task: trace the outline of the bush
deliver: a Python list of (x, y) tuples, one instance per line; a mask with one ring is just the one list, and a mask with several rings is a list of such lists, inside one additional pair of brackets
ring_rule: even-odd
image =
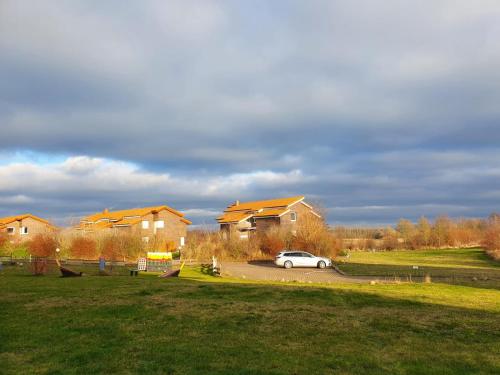
[(394, 250), (401, 246), (398, 240), (398, 234), (394, 229), (390, 228), (388, 228), (385, 233), (382, 242), (382, 248), (385, 250)]
[(72, 257), (79, 259), (83, 259), (90, 260), (98, 258), (97, 244), (95, 240), (91, 238), (87, 237), (80, 236), (74, 238), (71, 242), (70, 249), (70, 253)]
[(313, 253), (315, 255), (320, 255), (333, 258), (337, 256), (341, 248), (342, 241), (337, 238), (329, 229), (321, 219), (311, 215), (304, 217), (297, 229), (296, 233), (292, 241), (292, 248), (294, 249), (306, 251)]
[(37, 234), (32, 240), (27, 243), (28, 251), (32, 256), (41, 257), (51, 257), (55, 256), (56, 250), (58, 246), (58, 242), (55, 236), (47, 234)]
[(0, 253), (2, 253), (2, 252), (8, 243), (8, 235), (4, 232), (0, 232)]
[(496, 260), (500, 260), (500, 222), (495, 222), (490, 223), (485, 231), (483, 239), (482, 244), (486, 251), (489, 256)]
[(256, 239), (259, 242), (256, 244), (260, 249), (261, 253), (265, 256), (270, 256), (274, 257), (281, 251), (285, 249), (290, 248), (292, 241), (291, 233), (277, 226), (271, 227), (265, 232), (259, 233)]
[(136, 236), (131, 234), (121, 234), (119, 235), (108, 235), (99, 238), (97, 244), (97, 253), (106, 259), (112, 261), (119, 261), (135, 260), (139, 257), (145, 254), (145, 245), (140, 236)]
[(277, 236), (267, 235), (269, 234), (265, 233), (260, 236), (260, 248), (263, 253), (271, 256), (275, 256), (281, 251), (285, 248), (285, 243), (282, 239)]

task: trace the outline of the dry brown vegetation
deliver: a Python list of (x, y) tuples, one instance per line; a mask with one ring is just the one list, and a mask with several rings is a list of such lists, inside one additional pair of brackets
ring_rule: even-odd
[(491, 219), (484, 220), (480, 219), (459, 219), (453, 220), (446, 216), (438, 216), (434, 222), (430, 222), (427, 218), (423, 217), (416, 223), (410, 221), (405, 219), (401, 219), (394, 228), (358, 230), (358, 233), (365, 237), (356, 237), (350, 229), (339, 228), (335, 228), (334, 231), (339, 237), (343, 239), (344, 248), (358, 250), (385, 250), (406, 249), (410, 250), (434, 248), (473, 247), (482, 245), (491, 225), (490, 223)]
[(37, 234), (32, 240), (28, 242), (28, 249), (31, 255), (37, 257), (54, 257), (56, 253), (56, 249), (58, 248), (59, 244), (58, 240), (57, 240), (56, 236), (48, 234)]
[(4, 232), (0, 232), (0, 249), (4, 247), (8, 242), (8, 235)]
[[(302, 221), (294, 233), (281, 227), (271, 227), (265, 232), (251, 234), (249, 240), (240, 240), (236, 235), (225, 238), (219, 231), (207, 230), (195, 230), (189, 232), (185, 247), (181, 250), (182, 258), (209, 261), (214, 254), (221, 259), (244, 260), (272, 259), (278, 252), (287, 249), (296, 249), (334, 258), (341, 250), (372, 250), (421, 249), (482, 246), (493, 259), (500, 259), (500, 215), (494, 213), (487, 219), (460, 219), (454, 220), (442, 215), (432, 222), (423, 217), (416, 223), (402, 218), (396, 226), (383, 229), (365, 228), (348, 228), (342, 227), (330, 228), (321, 221), (314, 217)], [(149, 243), (144, 243), (140, 236), (126, 233), (113, 235), (100, 233), (83, 235), (72, 231), (37, 235), (31, 242), (23, 244), (11, 244), (6, 234), (0, 232), (0, 254), (10, 255), (25, 248), (30, 255), (41, 257), (54, 257), (57, 246), (61, 248), (60, 256), (64, 258), (94, 260), (102, 256), (108, 260), (119, 261), (136, 261), (138, 257), (145, 256), (147, 251), (176, 251), (175, 243), (163, 238), (152, 238)]]
[(71, 255), (75, 258), (80, 259), (95, 259), (98, 257), (97, 244), (93, 238), (81, 236), (76, 236), (78, 237), (73, 238), (71, 242), (69, 251)]
[(490, 216), (483, 238), (482, 244), (486, 251), (489, 256), (496, 260), (500, 260), (500, 215), (494, 214)]
[(207, 261), (214, 255), (221, 259), (236, 260), (255, 260), (272, 258), (279, 252), (286, 249), (298, 249), (334, 258), (341, 247), (341, 242), (322, 220), (312, 216), (303, 219), (294, 234), (285, 228), (277, 226), (272, 226), (266, 232), (252, 233), (248, 240), (240, 240), (237, 235), (225, 236), (221, 233), (207, 230), (198, 230), (189, 232), (187, 244), (182, 253), (184, 258)]

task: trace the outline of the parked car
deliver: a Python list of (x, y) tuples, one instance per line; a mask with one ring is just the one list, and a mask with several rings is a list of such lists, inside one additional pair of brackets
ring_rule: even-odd
[(292, 250), (288, 251), (283, 251), (277, 254), (275, 261), (275, 265), (289, 269), (293, 267), (315, 267), (323, 269), (323, 268), (332, 266), (332, 263), (331, 259), (323, 257), (319, 257), (304, 251), (295, 251)]

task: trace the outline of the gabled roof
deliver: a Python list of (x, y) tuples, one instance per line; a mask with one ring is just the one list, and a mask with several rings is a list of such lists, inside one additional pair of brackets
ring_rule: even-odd
[(255, 218), (266, 217), (272, 217), (281, 216), (289, 212), (291, 210), (287, 208), (280, 208), (278, 209), (266, 209), (257, 213), (253, 215)]
[[(117, 226), (128, 226), (136, 224), (141, 221), (143, 216), (161, 211), (166, 210), (178, 216), (181, 221), (189, 225), (192, 222), (185, 218), (184, 214), (166, 205), (154, 206), (149, 207), (128, 209), (115, 211), (105, 211), (88, 216), (82, 220), (82, 224), (87, 222), (89, 229), (100, 229), (109, 228)], [(78, 229), (84, 229), (86, 225), (80, 225)]]
[(305, 196), (294, 196), (296, 197), (274, 199), (270, 200), (255, 201), (249, 202), (242, 202), (237, 204), (235, 203), (227, 207), (226, 212), (241, 211), (256, 211), (260, 209), (268, 208), (287, 207), (294, 204), (304, 200)]
[(247, 202), (237, 202), (227, 207), (223, 214), (216, 219), (220, 224), (227, 223), (238, 223), (253, 217), (257, 219), (268, 217), (279, 217), (289, 212), (292, 205), (301, 202), (308, 207), (312, 208), (303, 201), (305, 196), (295, 196), (295, 197), (267, 200)]
[(115, 211), (102, 212), (91, 215), (84, 219), (90, 222), (94, 222), (102, 219), (117, 220), (121, 220), (125, 217), (143, 216), (148, 214), (165, 210), (169, 211), (180, 217), (184, 217), (184, 215), (178, 211), (166, 205), (156, 206), (149, 207), (128, 209)]
[(0, 227), (6, 226), (8, 224), (12, 223), (16, 221), (25, 220), (23, 219), (30, 218), (36, 220), (48, 225), (51, 225), (49, 221), (46, 220), (36, 216), (29, 213), (25, 214), (18, 215), (0, 218)]
[(218, 223), (236, 223), (247, 219), (253, 216), (253, 212), (227, 212), (217, 218)]
[(114, 222), (108, 223), (112, 226), (128, 226), (137, 224), (141, 222), (142, 220), (142, 218), (127, 218), (129, 219), (125, 219)]

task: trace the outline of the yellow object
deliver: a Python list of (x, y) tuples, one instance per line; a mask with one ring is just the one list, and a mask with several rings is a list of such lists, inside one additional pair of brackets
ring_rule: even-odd
[(147, 254), (147, 258), (151, 260), (172, 260), (172, 253), (170, 252), (148, 252)]
[(180, 267), (180, 272), (182, 270), (185, 264), (185, 261), (183, 261)]

